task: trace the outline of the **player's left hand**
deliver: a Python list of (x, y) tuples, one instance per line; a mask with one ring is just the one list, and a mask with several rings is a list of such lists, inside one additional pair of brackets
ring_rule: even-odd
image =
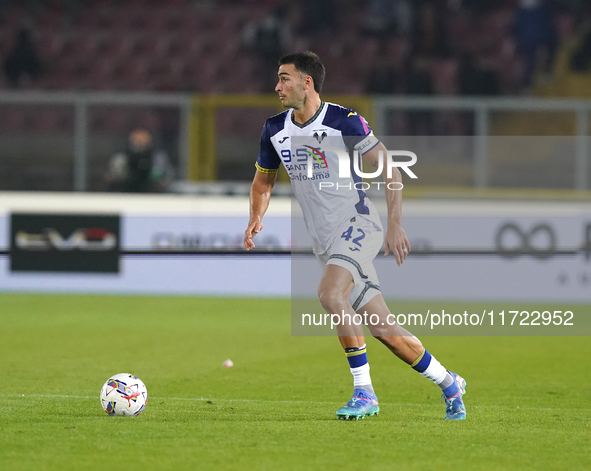
[(405, 232), (399, 224), (389, 224), (385, 238), (385, 257), (391, 252), (394, 254), (398, 266), (401, 266), (411, 249), (410, 243)]

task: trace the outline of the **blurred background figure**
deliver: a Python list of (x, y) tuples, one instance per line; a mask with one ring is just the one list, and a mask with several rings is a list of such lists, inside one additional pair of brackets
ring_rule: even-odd
[(515, 16), (514, 27), (514, 32), (518, 47), (524, 61), (523, 84), (526, 88), (531, 85), (534, 73), (539, 67), (548, 80), (550, 77), (557, 45), (557, 36), (553, 8), (550, 2), (546, 0), (520, 0)]
[(400, 84), (402, 80), (402, 72), (396, 68), (392, 60), (384, 55), (377, 58), (372, 68), (364, 91), (369, 94), (390, 94), (399, 93), (401, 88)]
[[(406, 92), (411, 95), (420, 96), (426, 96), (433, 95), (435, 92), (432, 73), (431, 75), (432, 61), (429, 57), (423, 56), (415, 56), (409, 59)], [(418, 110), (409, 112), (409, 129), (412, 135), (420, 135), (425, 136), (430, 135), (434, 132), (433, 117), (433, 112), (429, 110)]]
[(286, 54), (291, 40), (290, 27), (287, 18), (287, 10), (285, 6), (281, 5), (273, 10), (265, 17), (262, 20), (249, 23), (245, 28), (244, 33), (244, 43), (258, 58), (260, 70), (264, 72), (262, 80), (264, 83), (261, 91), (265, 93), (273, 89), (276, 83), (276, 79), (274, 71), (277, 67), (278, 58)]
[(448, 40), (449, 36), (447, 31), (446, 16), (446, 10), (435, 3), (436, 2), (426, 1), (418, 6), (417, 12), (412, 30), (412, 41), (415, 55), (420, 56), (427, 56), (433, 58), (443, 58), (450, 56), (450, 48)]
[(9, 85), (13, 88), (18, 88), (28, 81), (36, 79), (41, 74), (41, 63), (34, 43), (32, 39), (30, 30), (22, 26), (17, 32), (13, 47), (6, 56), (3, 64), (3, 68)]
[(387, 38), (394, 33), (401, 35), (409, 34), (412, 27), (412, 4), (407, 0), (371, 0), (368, 5), (362, 21), (363, 27), (363, 31), (368, 34), (383, 38)]
[[(303, 14), (305, 21), (301, 26), (302, 33), (317, 36), (322, 36), (329, 37), (335, 30), (337, 26), (337, 17), (339, 13), (339, 5), (337, 1), (333, 0), (304, 0), (301, 2), (303, 9)], [(348, 6), (346, 2), (342, 5)]]
[(467, 52), (462, 55), (459, 63), (458, 78), (458, 85), (460, 94), (467, 96), (490, 96), (499, 95), (500, 91), (500, 82), (498, 74), (492, 65), (487, 63), (484, 57)]
[(570, 68), (573, 72), (582, 73), (588, 73), (591, 68), (591, 25), (588, 21), (583, 27), (581, 32), (580, 39), (577, 44), (572, 53), (572, 57), (570, 59)]
[(116, 192), (135, 192), (139, 193), (152, 192), (165, 192), (172, 180), (173, 172), (167, 154), (163, 151), (154, 148), (152, 135), (146, 129), (138, 128), (130, 133), (127, 145), (124, 152), (118, 152), (110, 158), (105, 178), (108, 190)]

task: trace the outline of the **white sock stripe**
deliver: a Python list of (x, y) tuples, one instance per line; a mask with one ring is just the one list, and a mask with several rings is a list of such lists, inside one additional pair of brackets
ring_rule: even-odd
[(426, 370), (420, 374), (432, 381), (438, 386), (446, 377), (447, 371), (436, 358), (432, 356), (430, 363)]
[(370, 373), (370, 369), (369, 362), (359, 367), (353, 368), (349, 368), (354, 378), (354, 387), (365, 385), (371, 385), (372, 383)]

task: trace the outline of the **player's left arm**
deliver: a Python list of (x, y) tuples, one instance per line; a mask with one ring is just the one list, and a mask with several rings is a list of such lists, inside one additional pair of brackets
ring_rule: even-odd
[(387, 229), (385, 237), (385, 253), (386, 257), (392, 251), (400, 267), (411, 249), (411, 245), (403, 228), (401, 223), (402, 215), (402, 191), (397, 189), (389, 189), (388, 186), (391, 188), (401, 188), (402, 178), (398, 169), (394, 167), (390, 179), (387, 175), (387, 150), (381, 142), (363, 155), (364, 159), (373, 167), (377, 169), (379, 164), (379, 158), (383, 160), (382, 172), (385, 184), (385, 193), (388, 212), (387, 225)]

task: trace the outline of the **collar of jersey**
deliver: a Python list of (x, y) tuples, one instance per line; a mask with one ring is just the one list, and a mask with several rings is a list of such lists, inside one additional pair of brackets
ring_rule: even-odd
[(294, 112), (292, 111), (291, 117), (292, 123), (300, 128), (303, 128), (312, 123), (319, 115), (323, 109), (325, 102), (321, 101), (321, 104), (319, 108), (313, 116), (303, 124), (298, 123), (295, 121)]

